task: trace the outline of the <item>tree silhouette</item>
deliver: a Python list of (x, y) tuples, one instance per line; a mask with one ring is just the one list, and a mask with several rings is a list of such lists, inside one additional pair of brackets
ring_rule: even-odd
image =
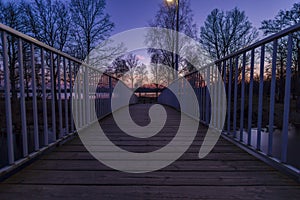
[[(176, 39), (176, 34), (166, 33), (168, 37), (161, 37), (161, 35), (153, 30), (148, 33), (146, 40), (147, 44), (154, 47), (156, 43), (163, 47), (167, 47), (172, 50), (171, 52), (163, 49), (157, 49), (149, 48), (148, 51), (151, 57), (156, 57), (157, 63), (162, 64), (171, 68), (169, 73), (166, 73), (169, 75), (167, 79), (169, 83), (173, 78), (174, 74), (172, 69), (175, 69), (175, 53)], [(152, 27), (164, 28), (172, 30), (176, 30), (176, 3), (171, 4), (164, 2), (162, 2), (153, 20), (148, 24)], [(191, 9), (189, 0), (181, 0), (179, 3), (179, 32), (183, 33), (188, 36), (195, 39), (197, 35), (196, 26), (193, 19), (193, 14)], [(178, 51), (181, 56), (182, 54), (184, 44), (185, 46), (185, 41), (178, 41)], [(179, 57), (179, 68), (184, 68), (185, 66), (184, 58)]]
[(204, 24), (200, 29), (200, 42), (209, 55), (215, 60), (219, 59), (236, 51), (250, 44), (256, 40), (258, 36), (257, 29), (253, 28), (251, 23), (246, 16), (244, 11), (241, 11), (237, 8), (232, 9), (232, 10), (225, 12), (218, 9), (215, 9), (208, 15)]

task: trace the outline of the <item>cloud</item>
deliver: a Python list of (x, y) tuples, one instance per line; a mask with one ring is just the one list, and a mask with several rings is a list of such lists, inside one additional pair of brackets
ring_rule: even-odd
[(141, 55), (136, 55), (136, 57), (140, 60), (145, 60), (145, 57)]

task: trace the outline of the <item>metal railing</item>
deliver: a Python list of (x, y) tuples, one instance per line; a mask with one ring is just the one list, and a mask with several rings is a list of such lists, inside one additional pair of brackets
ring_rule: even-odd
[[(1, 36), (0, 49), (0, 84), (1, 88), (0, 99), (0, 174), (5, 173), (16, 167), (39, 153), (65, 139), (76, 132), (76, 128), (83, 128), (89, 124), (110, 113), (112, 93), (114, 87), (119, 80), (103, 73), (99, 70), (88, 65), (79, 60), (57, 50), (13, 29), (0, 23), (0, 32)], [(72, 108), (79, 112), (82, 110), (96, 110), (96, 112), (86, 112), (85, 116), (81, 115), (74, 116), (80, 121), (80, 126), (75, 128), (73, 119)], [(78, 81), (77, 91), (73, 91), (74, 81)], [(76, 75), (80, 76), (75, 79)]]
[[(188, 80), (196, 93), (200, 110), (200, 121), (205, 124), (222, 130), (223, 135), (227, 138), (281, 165), (286, 167), (299, 177), (300, 161), (298, 154), (300, 145), (300, 91), (299, 87), (300, 81), (300, 24), (297, 24), (276, 34), (268, 37), (221, 59), (208, 66), (202, 67), (197, 71), (183, 77)], [(207, 86), (214, 85), (215, 75), (212, 75), (216, 67), (222, 76), (226, 93), (227, 105), (219, 98), (211, 99), (211, 95), (220, 97), (219, 88), (209, 91)], [(165, 88), (158, 101), (180, 109), (178, 101), (174, 100), (175, 95)], [(213, 119), (213, 117), (220, 118), (217, 110), (212, 108), (226, 106), (227, 110), (226, 118), (224, 126), (220, 126), (218, 119)], [(182, 85), (179, 90), (184, 91), (186, 86)]]

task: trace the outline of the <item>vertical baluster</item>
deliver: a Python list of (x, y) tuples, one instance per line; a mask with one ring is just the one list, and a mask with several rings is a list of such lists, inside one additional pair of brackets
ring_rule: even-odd
[(197, 86), (198, 80), (198, 73), (199, 72), (195, 73), (194, 80), (194, 85), (195, 93), (197, 97), (197, 101), (199, 109), (199, 119), (201, 122), (201, 115), (202, 109), (201, 111), (200, 97), (199, 99), (200, 95), (200, 91), (198, 85)]
[(97, 72), (95, 72), (93, 78), (93, 95), (94, 99), (93, 100), (94, 104), (92, 109), (94, 110), (93, 113), (94, 120), (97, 120), (97, 109), (96, 104), (97, 106), (96, 102), (97, 104), (96, 100), (97, 100), (96, 94), (97, 86), (96, 88), (97, 84)]
[(84, 109), (85, 104), (84, 99), (85, 101), (84, 96), (84, 73), (83, 75), (84, 71), (84, 67), (83, 69), (78, 63), (78, 67), (80, 71), (79, 77), (80, 75), (80, 107), (79, 112), (81, 119), (81, 126), (82, 128), (85, 124), (85, 120)]
[(85, 113), (84, 118), (84, 125), (86, 125), (90, 122), (89, 119), (90, 112), (89, 107), (89, 90), (88, 92), (89, 82), (88, 80), (89, 76), (89, 68), (86, 66), (83, 67), (84, 72), (83, 77), (83, 94), (84, 108), (83, 113)]
[(262, 45), (261, 48), (260, 69), (260, 77), (259, 90), (259, 94), (258, 111), (258, 122), (257, 127), (258, 125), (257, 134), (257, 147), (256, 145), (257, 150), (260, 150), (261, 148), (261, 134), (262, 122), (263, 104), (263, 96), (264, 78), (264, 73), (265, 51), (265, 45)]
[(222, 112), (221, 114), (222, 108), (221, 110), (221, 105), (222, 97), (221, 99), (222, 93), (221, 94), (222, 89), (221, 91), (222, 88), (220, 88), (220, 84), (218, 83), (220, 83), (222, 79), (221, 70), (222, 66), (222, 62), (220, 62), (219, 65), (218, 74), (217, 72), (218, 76), (217, 78), (218, 86), (218, 115), (217, 113), (218, 119), (218, 130), (222, 130), (221, 120)]
[(196, 74), (198, 75), (198, 83), (199, 97), (201, 112), (201, 121), (204, 122), (204, 112), (203, 99), (202, 84), (202, 77), (200, 73)]
[(69, 69), (69, 90), (70, 92), (69, 97), (69, 101), (70, 107), (69, 105), (70, 111), (70, 123), (71, 133), (75, 132), (74, 131), (74, 127), (73, 110), (73, 99), (76, 99), (74, 98), (73, 97), (73, 78), (72, 67), (70, 59), (68, 63)]
[(78, 85), (78, 79), (79, 77), (77, 75), (77, 70), (76, 65), (77, 64), (73, 63), (74, 79), (73, 87), (75, 87), (71, 90), (73, 91), (73, 95), (74, 101), (72, 103), (73, 121), (76, 122), (76, 127), (74, 125), (74, 129), (75, 128), (79, 128), (80, 123), (79, 122), (78, 112), (79, 104), (79, 97), (78, 90), (79, 92)]
[(89, 80), (90, 84), (89, 85), (89, 91), (91, 92), (89, 100), (90, 102), (90, 117), (92, 123), (94, 120), (94, 111), (92, 105), (93, 107), (94, 103), (93, 105), (94, 97), (92, 94), (94, 85), (94, 72), (95, 74), (94, 70), (90, 69), (91, 73), (90, 72)]
[(79, 128), (83, 127), (82, 126), (82, 105), (81, 96), (82, 98), (81, 87), (82, 84), (81, 79), (81, 74), (80, 69), (76, 63), (77, 75), (76, 74), (77, 79), (77, 83), (76, 83), (78, 103), (77, 104), (77, 112), (76, 110), (77, 121), (79, 125)]
[(39, 140), (38, 123), (38, 115), (37, 102), (36, 87), (35, 62), (35, 55), (34, 44), (31, 44), (31, 67), (32, 71), (31, 75), (32, 75), (31, 79), (32, 87), (32, 94), (33, 112), (34, 130), (34, 150), (37, 151), (39, 150)]
[(96, 89), (95, 90), (96, 92), (95, 99), (96, 97), (95, 102), (96, 114), (96, 118), (99, 119), (99, 110), (100, 112), (99, 105), (99, 84), (98, 84), (99, 82), (98, 77), (100, 77), (98, 71), (96, 74), (96, 84), (95, 82), (96, 86), (95, 84)]
[(240, 140), (242, 143), (243, 139), (244, 125), (244, 115), (245, 99), (245, 75), (246, 61), (247, 57), (246, 59), (246, 52), (244, 52), (243, 55), (242, 72), (241, 89), (241, 105), (240, 122)]
[(60, 57), (61, 56), (57, 55), (57, 79), (58, 95), (58, 107), (59, 123), (59, 138), (63, 136), (63, 129), (62, 125), (63, 127), (62, 118), (62, 105), (61, 88), (61, 65), (60, 61), (61, 63)]
[(213, 67), (212, 73), (213, 81), (212, 79), (213, 83), (213, 97), (214, 95), (213, 100), (213, 105), (211, 106), (213, 117), (213, 124), (214, 128), (217, 128), (217, 89), (216, 85), (217, 86), (216, 82), (217, 76), (217, 68), (215, 64)]
[(97, 77), (98, 72), (95, 72), (94, 80), (95, 78), (94, 82), (95, 86), (94, 84), (95, 89), (94, 87), (95, 95), (94, 94), (95, 98), (94, 96), (95, 100), (95, 108), (94, 106), (95, 112), (95, 120), (99, 119), (97, 118), (98, 114), (98, 106), (97, 108), (98, 104), (97, 97), (98, 99), (97, 94), (98, 90), (97, 86), (98, 84), (97, 79), (98, 75)]
[(112, 79), (109, 75), (108, 79), (109, 93), (109, 99), (110, 97), (109, 104), (109, 111), (108, 112), (112, 111), (111, 110), (111, 107), (112, 95), (113, 90), (112, 85)]
[(68, 96), (67, 89), (67, 72), (66, 63), (66, 59), (67, 58), (63, 57), (63, 68), (64, 84), (64, 98), (65, 114), (65, 130), (66, 128), (65, 133), (68, 134), (69, 134), (69, 127), (68, 110), (68, 99), (67, 94)]
[(289, 121), (290, 101), (291, 81), (291, 69), (292, 65), (293, 37), (291, 33), (288, 36), (288, 47), (287, 58), (286, 73), (285, 88), (284, 105), (283, 124), (282, 136), (281, 151), (281, 160), (284, 164), (285, 163), (287, 162), (287, 158), (288, 138), (288, 131)]
[(207, 67), (206, 70), (207, 74), (206, 75), (206, 82), (205, 97), (206, 98), (205, 101), (205, 108), (206, 110), (205, 115), (206, 113), (205, 119), (205, 123), (208, 125), (210, 122), (210, 118), (209, 120), (210, 114), (209, 110), (210, 112), (210, 99), (209, 92), (210, 92), (212, 91), (208, 91), (208, 87), (210, 87), (210, 67)]
[(238, 66), (239, 56), (237, 56), (235, 62), (235, 71), (234, 88), (234, 103), (233, 120), (233, 131), (234, 137), (236, 137), (237, 121), (237, 103), (238, 99), (237, 99), (238, 83)]
[(23, 46), (22, 41), (19, 37), (18, 42), (18, 58), (19, 70), (20, 88), (20, 97), (21, 115), (22, 133), (22, 139), (23, 153), (23, 157), (26, 157), (28, 154), (28, 147), (27, 128), (26, 113), (25, 100), (24, 83), (24, 79), (23, 60)]
[(104, 75), (100, 74), (100, 82), (99, 86), (100, 84), (99, 92), (100, 92), (99, 96), (100, 100), (99, 101), (99, 106), (100, 112), (99, 119), (103, 114), (103, 108), (102, 104), (103, 100), (102, 98), (103, 88), (103, 76)]
[[(223, 63), (222, 76), (224, 85), (225, 93), (226, 93), (226, 60), (224, 60)], [(226, 101), (222, 101), (222, 106), (223, 108), (226, 107)], [(224, 128), (225, 124), (223, 124), (222, 130), (226, 129)], [(225, 94), (224, 98), (226, 98), (226, 94)], [(226, 114), (226, 109), (225, 111), (225, 116)]]
[(10, 86), (10, 74), (8, 62), (7, 35), (3, 30), (2, 35), (2, 46), (3, 50), (2, 51), (3, 55), (4, 75), (4, 80), (5, 100), (5, 107), (7, 136), (8, 160), (9, 165), (14, 163), (14, 153), (12, 125), (11, 103)]
[(89, 98), (89, 102), (90, 118), (90, 122), (93, 122), (94, 120), (94, 111), (92, 109), (94, 97), (92, 94), (94, 85), (94, 70), (92, 69), (90, 69), (89, 82), (89, 92), (90, 90)]
[(250, 145), (251, 145), (251, 140), (252, 122), (252, 110), (253, 92), (253, 83), (254, 69), (254, 65), (255, 49), (252, 49), (251, 52), (251, 57), (250, 74), (250, 78), (249, 93), (248, 110), (248, 133), (247, 144)]
[(47, 107), (47, 101), (46, 90), (45, 73), (44, 53), (44, 49), (42, 48), (41, 48), (41, 66), (42, 84), (42, 100), (43, 116), (43, 120), (44, 138), (44, 145), (47, 146), (48, 144), (48, 124)]
[(269, 122), (269, 126), (268, 145), (268, 155), (272, 156), (273, 138), (273, 131), (274, 115), (275, 97), (276, 78), (276, 69), (277, 55), (277, 51), (278, 41), (276, 40), (274, 40), (273, 45), (272, 65), (272, 71), (271, 82), (270, 99), (270, 103)]
[(100, 90), (100, 96), (99, 94), (100, 98), (100, 116), (98, 117), (101, 117), (103, 115), (104, 111), (103, 100), (105, 100), (101, 97), (103, 97), (104, 90), (103, 86), (104, 88), (104, 83), (103, 76), (101, 73), (100, 78), (100, 84), (101, 86), (99, 92)]
[(228, 86), (228, 97), (227, 114), (227, 130), (228, 134), (230, 134), (231, 128), (231, 97), (232, 81), (232, 75), (233, 67), (233, 63), (232, 59), (234, 58), (230, 58), (230, 69), (228, 73), (229, 73)]
[(53, 140), (56, 141), (56, 113), (55, 104), (56, 99), (55, 92), (56, 88), (55, 79), (55, 72), (53, 58), (53, 54), (54, 53), (50, 52), (50, 69), (51, 87), (51, 100), (52, 118), (52, 126), (53, 136)]

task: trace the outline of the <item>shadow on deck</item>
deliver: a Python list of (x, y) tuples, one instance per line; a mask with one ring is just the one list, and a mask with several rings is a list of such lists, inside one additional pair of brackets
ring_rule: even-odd
[[(199, 149), (203, 140), (206, 128), (200, 125), (197, 136), (188, 150), (179, 160), (160, 170), (148, 173), (134, 174), (116, 171), (104, 165), (92, 157), (82, 144), (78, 137), (55, 149), (51, 152), (42, 156), (34, 163), (2, 182), (0, 186), (0, 199), (81, 199), (85, 198), (90, 199), (191, 199), (290, 199), (300, 199), (300, 184), (292, 180), (224, 139), (220, 138), (217, 144), (209, 155), (203, 159), (198, 158)], [(102, 120), (100, 124), (111, 141), (124, 149), (135, 152), (148, 152), (156, 150), (168, 144), (177, 132), (180, 116), (176, 110), (166, 107), (168, 115), (167, 123), (162, 131), (155, 136), (147, 139), (134, 138), (125, 134), (115, 125), (112, 114)], [(146, 125), (149, 121), (148, 114), (149, 104), (131, 106), (131, 114), (136, 123), (140, 125)]]

